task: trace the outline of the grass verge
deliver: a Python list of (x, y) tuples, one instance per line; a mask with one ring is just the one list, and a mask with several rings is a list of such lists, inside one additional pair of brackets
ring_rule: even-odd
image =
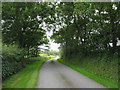
[(8, 79), (4, 81), (2, 85), (4, 89), (5, 88), (35, 88), (37, 84), (38, 77), (40, 68), (42, 65), (47, 59), (40, 60), (40, 58), (35, 59), (34, 57), (35, 60), (39, 60), (34, 63), (30, 65), (29, 65), (25, 68), (16, 74), (12, 76)]
[(88, 77), (103, 85), (106, 87), (111, 88), (118, 88), (118, 83), (115, 82), (108, 79), (102, 77), (94, 74), (87, 71), (83, 68), (79, 68), (63, 60), (57, 60), (60, 62), (64, 64), (65, 65), (66, 65), (71, 68), (75, 70)]

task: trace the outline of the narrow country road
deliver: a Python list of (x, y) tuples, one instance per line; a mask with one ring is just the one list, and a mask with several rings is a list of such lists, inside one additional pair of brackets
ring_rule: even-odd
[(49, 61), (45, 62), (40, 71), (38, 83), (37, 88), (105, 88), (105, 87), (92, 80), (76, 71), (75, 71), (72, 69), (60, 63), (56, 60), (47, 60)]

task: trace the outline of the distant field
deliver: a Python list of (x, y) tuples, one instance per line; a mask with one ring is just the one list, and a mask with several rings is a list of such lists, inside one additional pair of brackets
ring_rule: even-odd
[(53, 59), (54, 58), (59, 57), (59, 52), (57, 51), (40, 51), (39, 54), (40, 57), (45, 57)]

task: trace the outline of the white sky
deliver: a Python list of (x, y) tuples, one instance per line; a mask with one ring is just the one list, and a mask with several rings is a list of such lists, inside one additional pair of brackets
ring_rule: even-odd
[[(58, 48), (60, 47), (60, 44), (55, 43), (53, 39), (52, 41), (50, 38), (53, 34), (53, 30), (48, 30), (48, 28), (44, 26), (46, 26), (46, 24), (44, 22), (42, 28), (46, 30), (46, 34), (48, 39), (49, 39), (49, 44), (48, 45), (50, 48), (50, 50), (56, 51), (60, 51), (59, 50)], [(43, 49), (47, 49), (49, 48), (45, 47), (47, 45), (41, 45), (43, 46), (38, 46)]]
[[(55, 43), (52, 41), (50, 41), (49, 44), (50, 50), (57, 51), (59, 51), (59, 49), (58, 49), (60, 45), (60, 44)], [(43, 49), (47, 49), (49, 48), (45, 47), (45, 45), (41, 45), (43, 46), (38, 46)]]
[(54, 43), (52, 40), (50, 43), (50, 50), (59, 51), (59, 49), (58, 49), (60, 45), (61, 44)]
[(51, 40), (50, 37), (51, 36), (53, 35), (53, 30), (48, 31), (46, 33), (47, 37), (50, 41), (49, 43), (50, 47), (50, 50), (58, 51), (60, 49), (58, 49), (60, 45), (60, 44), (55, 43), (54, 40)]

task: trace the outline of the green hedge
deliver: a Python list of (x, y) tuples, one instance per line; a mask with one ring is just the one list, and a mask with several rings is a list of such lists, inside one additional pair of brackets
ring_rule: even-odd
[(116, 82), (118, 82), (119, 78), (118, 77), (118, 60), (120, 59), (117, 55), (113, 55), (105, 54), (104, 53), (100, 55), (96, 55), (96, 56), (94, 55), (82, 57), (79, 55), (74, 56), (73, 58), (67, 59), (65, 61), (79, 68), (82, 68), (89, 72), (105, 78), (112, 80)]
[(2, 59), (2, 79), (3, 81), (19, 71), (26, 66), (26, 65), (35, 62), (33, 60), (29, 60), (27, 57), (26, 59), (27, 55), (26, 57), (27, 54), (25, 50), (17, 47), (16, 45), (12, 45), (8, 46), (3, 46), (2, 53), (2, 57), (1, 55)]

